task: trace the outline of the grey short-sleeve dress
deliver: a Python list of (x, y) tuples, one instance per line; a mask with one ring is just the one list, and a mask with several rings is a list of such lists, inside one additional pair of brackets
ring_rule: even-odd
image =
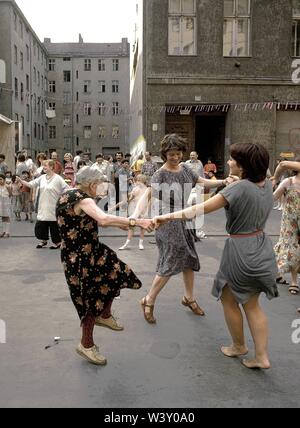
[[(188, 222), (183, 221), (172, 221), (159, 228), (156, 232), (156, 240), (159, 252), (159, 257), (157, 265), (157, 274), (163, 277), (172, 276), (176, 275), (188, 269), (196, 271), (200, 271), (200, 262), (195, 248), (193, 232)], [(155, 173), (152, 178), (152, 193), (153, 197), (159, 200), (159, 213), (164, 214), (184, 209), (187, 205), (187, 201), (191, 191), (200, 177), (186, 165), (181, 165), (181, 170), (178, 172), (171, 172), (162, 168)], [(162, 190), (161, 184), (164, 184), (172, 186), (171, 192)]]
[[(217, 299), (221, 297), (224, 286), (228, 285), (239, 304), (246, 304), (250, 298), (263, 291), (269, 300), (279, 296), (276, 284), (277, 266), (271, 239), (263, 232), (254, 236), (230, 237), (226, 242), (219, 270), (215, 279), (212, 293)], [(237, 235), (252, 234), (258, 231), (264, 231), (268, 217), (273, 207), (273, 192), (271, 182), (267, 181), (263, 188), (247, 180), (242, 180), (230, 185), (220, 192), (229, 204), (226, 208), (227, 223), (226, 230), (231, 235)]]

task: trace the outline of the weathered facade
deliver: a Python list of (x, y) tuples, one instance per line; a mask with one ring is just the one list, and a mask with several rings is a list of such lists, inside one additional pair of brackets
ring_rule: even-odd
[[(219, 164), (220, 171), (224, 168), (230, 144), (238, 142), (260, 142), (270, 150), (273, 164), (282, 153), (292, 154), (300, 150), (300, 86), (292, 82), (292, 61), (300, 55), (299, 45), (300, 17), (300, 2), (291, 0), (233, 0), (229, 1), (219, 0), (144, 0), (139, 3), (139, 20), (135, 48), (139, 50), (135, 66), (132, 70), (131, 95), (131, 144), (144, 138), (150, 151), (158, 152), (160, 139), (166, 133), (177, 132), (187, 138), (187, 151), (196, 149), (204, 163), (210, 157)], [(138, 121), (140, 129), (136, 126)]]
[[(45, 114), (46, 89), (47, 85), (46, 71), (47, 59), (47, 53), (44, 47), (26, 19), (22, 12), (14, 1), (0, 0), (0, 59), (5, 62), (6, 74), (5, 83), (0, 85), (0, 113), (20, 123), (20, 127), (16, 126), (16, 150), (26, 148), (33, 156), (36, 152), (46, 150), (47, 146), (47, 122)], [(18, 129), (20, 129), (20, 135), (18, 135)]]
[(128, 140), (129, 129), (128, 124), (129, 102), (129, 59), (130, 51), (129, 44), (126, 38), (120, 43), (105, 44), (89, 43), (84, 43), (80, 35), (79, 43), (51, 43), (51, 39), (45, 39), (44, 43), (48, 53), (48, 79), (49, 83), (48, 102), (48, 108), (55, 113), (56, 118), (49, 118), (49, 141), (50, 149), (60, 152), (74, 152), (80, 149), (86, 152), (91, 152), (93, 157), (98, 153), (112, 154), (118, 151), (127, 151), (129, 147)]
[(0, 0), (0, 55), (1, 65), (5, 63), (6, 75), (5, 83), (0, 83), (0, 113), (21, 124), (21, 134), (19, 139), (17, 126), (16, 139), (21, 144), (16, 144), (16, 149), (25, 148), (33, 156), (42, 151), (50, 152), (56, 150), (61, 158), (65, 152), (73, 153), (77, 150), (90, 151), (93, 157), (98, 153), (112, 154), (120, 150), (127, 152), (129, 148), (129, 94), (130, 46), (126, 37), (119, 43), (84, 43), (81, 35), (78, 43), (51, 43), (51, 39), (46, 39), (42, 44), (14, 0)]

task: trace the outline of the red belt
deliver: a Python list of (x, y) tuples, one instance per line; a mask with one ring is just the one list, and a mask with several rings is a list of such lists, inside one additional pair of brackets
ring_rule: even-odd
[(258, 236), (258, 235), (263, 233), (263, 230), (259, 230), (257, 231), (252, 233), (244, 234), (230, 234), (229, 236), (232, 238), (236, 238), (251, 237)]

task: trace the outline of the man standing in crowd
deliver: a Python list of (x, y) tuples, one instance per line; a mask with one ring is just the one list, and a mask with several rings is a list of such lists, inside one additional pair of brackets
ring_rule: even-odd
[(0, 174), (5, 175), (6, 171), (7, 173), (8, 168), (7, 164), (5, 162), (5, 156), (4, 154), (0, 154)]
[(143, 176), (144, 175), (148, 177), (147, 178), (149, 179), (149, 182), (151, 178), (158, 169), (158, 167), (156, 163), (152, 161), (152, 153), (148, 151), (148, 152), (145, 153), (145, 161), (143, 164), (141, 172)]
[(55, 170), (53, 170), (55, 174), (61, 175), (63, 171), (63, 167), (60, 161), (58, 160), (58, 156), (56, 152), (52, 152), (51, 155), (51, 160), (53, 160), (55, 164), (54, 169)]

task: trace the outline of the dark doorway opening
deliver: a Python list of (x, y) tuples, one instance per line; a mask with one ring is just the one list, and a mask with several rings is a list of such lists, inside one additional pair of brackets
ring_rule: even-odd
[(225, 135), (226, 115), (215, 114), (209, 113), (211, 114), (202, 114), (195, 117), (196, 121), (195, 144), (195, 150), (199, 153), (199, 158), (205, 166), (209, 158), (216, 164), (218, 170), (217, 175), (219, 176), (223, 176), (225, 167)]

